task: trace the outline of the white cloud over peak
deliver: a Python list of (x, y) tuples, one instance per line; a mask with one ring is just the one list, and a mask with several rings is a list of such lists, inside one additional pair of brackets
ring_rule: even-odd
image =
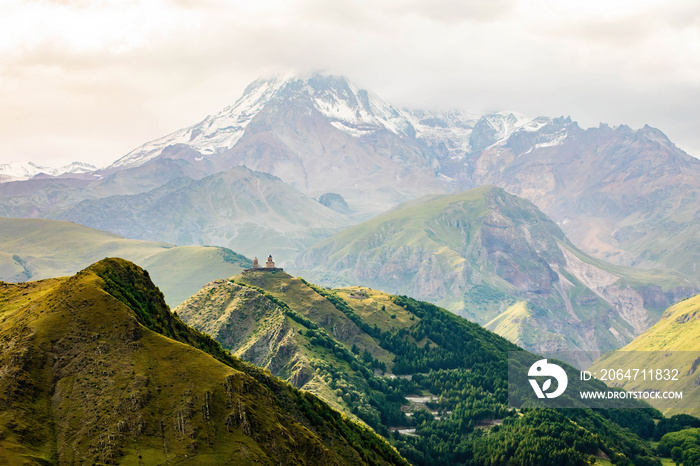
[(250, 80), (285, 69), (324, 71), (345, 75), (399, 105), (439, 108), (459, 107), (475, 111), (513, 109), (527, 114), (570, 115), (586, 126), (603, 122), (658, 126), (686, 151), (700, 156), (698, 105), (700, 101), (700, 4), (695, 0), (586, 1), (539, 0), (455, 1), (391, 0), (340, 2), (329, 0), (263, 1), (259, 2), (212, 0), (29, 1), (5, 0), (0, 18), (0, 142), (0, 162), (20, 159), (69, 161), (75, 159), (106, 165), (142, 142), (195, 122), (235, 100)]

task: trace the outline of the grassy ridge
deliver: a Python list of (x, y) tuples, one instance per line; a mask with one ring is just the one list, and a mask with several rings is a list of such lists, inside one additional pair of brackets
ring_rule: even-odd
[[(213, 282), (175, 309), (176, 313), (193, 326), (212, 335), (228, 349), (244, 359), (271, 370), (275, 375), (320, 396), (335, 408), (343, 410), (353, 416), (349, 401), (336, 392), (338, 382), (368, 389), (367, 380), (371, 369), (360, 367), (350, 350), (354, 347), (361, 351), (367, 351), (378, 365), (391, 366), (393, 355), (380, 347), (328, 301), (316, 293), (304, 282), (283, 272), (246, 272), (229, 281), (222, 280)], [(353, 400), (355, 409), (373, 410), (364, 398)], [(343, 374), (343, 381), (333, 381), (333, 373)]]
[[(680, 302), (669, 308), (655, 325), (621, 349), (603, 356), (595, 362), (591, 369), (592, 371), (611, 368), (620, 369), (661, 368), (678, 369), (681, 373), (681, 381), (624, 381), (620, 386), (628, 390), (642, 390), (649, 389), (682, 391), (684, 399), (673, 402), (664, 401), (660, 408), (667, 414), (685, 413), (700, 416), (700, 408), (697, 403), (700, 396), (700, 387), (697, 381), (696, 370), (700, 361), (700, 294)], [(655, 400), (649, 401), (654, 404)]]
[(175, 306), (193, 294), (209, 281), (222, 276), (231, 276), (252, 265), (250, 260), (225, 248), (204, 246), (176, 246), (167, 243), (132, 240), (70, 222), (38, 219), (22, 219), (0, 218), (0, 280), (13, 282), (34, 280), (71, 275), (97, 261), (109, 256), (126, 258), (149, 270), (154, 281), (165, 293), (166, 300), (170, 305)]
[(87, 462), (101, 464), (225, 464), (232, 461), (238, 464), (405, 464), (396, 451), (369, 430), (359, 427), (315, 397), (299, 391), (266, 373), (231, 356), (209, 337), (190, 328), (169, 312), (161, 294), (141, 268), (120, 259), (107, 259), (69, 278), (19, 284), (2, 284), (0, 290), (0, 340), (5, 348), (0, 357), (5, 372), (0, 380), (0, 458), (31, 464), (42, 464)]

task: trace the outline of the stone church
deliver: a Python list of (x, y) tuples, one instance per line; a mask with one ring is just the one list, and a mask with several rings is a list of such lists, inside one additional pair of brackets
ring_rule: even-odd
[(277, 268), (273, 260), (272, 255), (269, 255), (265, 264), (264, 263), (264, 267), (260, 267), (260, 266), (259, 262), (256, 256), (253, 261), (253, 265), (252, 269), (247, 269), (250, 270), (259, 270), (263, 271), (276, 270), (282, 270), (281, 268)]

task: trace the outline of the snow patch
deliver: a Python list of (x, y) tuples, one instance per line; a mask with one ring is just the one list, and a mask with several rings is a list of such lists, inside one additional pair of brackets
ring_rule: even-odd
[(562, 144), (568, 135), (566, 131), (563, 131), (550, 140), (545, 142), (539, 143), (534, 146), (535, 149), (539, 148), (550, 147), (558, 146)]
[(332, 121), (331, 125), (340, 130), (354, 137), (359, 138), (370, 134), (373, 130), (362, 130), (355, 128), (350, 127), (346, 125), (339, 121)]
[(454, 160), (464, 159), (471, 149), (469, 139), (474, 126), (481, 116), (476, 114), (457, 110), (445, 112), (435, 112), (419, 110), (401, 110), (404, 116), (414, 129), (416, 138), (424, 141), (430, 147), (440, 148), (446, 150), (449, 157)]
[(317, 110), (332, 121), (333, 126), (355, 137), (359, 137), (375, 131), (385, 129), (395, 134), (401, 134), (405, 135), (409, 133), (410, 124), (403, 113), (373, 93), (359, 89), (343, 79), (334, 90), (330, 91), (324, 89), (321, 93), (311, 89), (307, 91), (314, 96), (312, 103)]
[(546, 139), (542, 142), (535, 144), (526, 151), (518, 155), (518, 157), (529, 154), (534, 150), (543, 148), (561, 146), (564, 142), (568, 135), (568, 133), (565, 128), (564, 130), (558, 132), (553, 134), (544, 134), (539, 137), (541, 139)]

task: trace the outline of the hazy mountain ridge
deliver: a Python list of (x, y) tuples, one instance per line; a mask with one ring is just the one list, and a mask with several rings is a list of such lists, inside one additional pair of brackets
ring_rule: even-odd
[[(8, 217), (43, 218), (58, 218), (65, 211), (86, 200), (101, 199), (112, 196), (141, 194), (157, 188), (177, 178), (199, 179), (207, 175), (193, 166), (187, 160), (162, 157), (134, 168), (122, 170), (108, 175), (91, 176), (86, 178), (56, 177), (33, 178), (28, 180), (0, 183), (0, 215)], [(167, 149), (166, 153), (175, 153), (177, 147)]]
[(346, 217), (305, 196), (272, 175), (253, 171), (243, 167), (235, 168), (199, 179), (177, 178), (153, 190), (142, 194), (114, 196), (102, 199), (83, 201), (61, 215), (61, 218), (138, 239), (158, 240), (181, 244), (223, 244), (250, 257), (273, 254), (281, 264), (291, 260), (305, 247), (351, 223)]
[[(339, 194), (346, 201), (353, 221), (365, 220), (402, 202), (427, 194), (448, 193), (491, 183), (532, 201), (555, 221), (578, 247), (597, 257), (620, 264), (649, 268), (662, 266), (695, 277), (700, 254), (695, 239), (700, 232), (700, 203), (697, 190), (700, 183), (700, 162), (674, 146), (660, 131), (646, 126), (636, 131), (626, 126), (581, 129), (571, 118), (528, 117), (515, 113), (496, 113), (478, 116), (461, 111), (439, 112), (401, 109), (337, 76), (319, 75), (300, 77), (288, 75), (253, 82), (236, 103), (199, 123), (139, 147), (107, 169), (94, 172), (95, 180), (35, 180), (0, 184), (0, 211), (3, 215), (58, 218), (81, 201), (148, 192), (183, 176), (197, 180), (239, 166), (271, 174), (315, 200), (329, 193)], [(213, 235), (226, 247), (230, 244), (224, 235)]]
[(454, 195), (428, 196), (402, 205), (388, 213), (338, 233), (307, 250), (296, 262), (296, 267), (312, 280), (328, 284), (363, 284), (394, 293), (401, 293), (436, 303), (492, 329), (531, 351), (580, 350), (608, 350), (626, 344), (653, 324), (668, 305), (693, 293), (693, 285), (681, 278), (662, 274), (645, 274), (629, 269), (617, 268), (590, 258), (573, 246), (558, 227), (532, 204), (508, 194), (500, 188), (484, 187)]
[[(487, 148), (474, 158), (467, 174), (478, 184), (495, 184), (512, 193), (530, 200), (559, 224), (576, 245), (598, 257), (618, 263), (647, 267), (662, 264), (667, 268), (679, 270), (690, 277), (694, 276), (700, 253), (693, 244), (693, 237), (698, 234), (697, 220), (700, 216), (700, 161), (680, 151), (658, 130), (647, 126), (636, 131), (624, 126), (613, 128), (605, 126), (583, 130), (574, 121), (559, 119), (548, 123), (536, 132), (515, 132), (507, 139)], [(539, 142), (543, 132), (547, 132), (551, 142)]]
[(15, 162), (0, 164), (0, 183), (11, 181), (20, 181), (43, 175), (56, 177), (62, 175), (77, 175), (77, 174), (94, 172), (98, 168), (93, 165), (82, 162), (73, 162), (65, 166), (54, 168), (40, 165), (31, 161), (29, 162)]
[(176, 247), (172, 244), (141, 241), (123, 238), (111, 233), (91, 229), (79, 224), (53, 220), (0, 218), (0, 280), (11, 282), (22, 282), (70, 275), (107, 256), (119, 256), (132, 261), (149, 270), (153, 279), (164, 292), (168, 303), (174, 306), (185, 300), (205, 284), (215, 278), (235, 274), (252, 265), (250, 260), (226, 248), (209, 246), (184, 246)]
[[(246, 125), (236, 145), (217, 148), (218, 152), (204, 154), (209, 143), (203, 132), (193, 132), (185, 144), (202, 153), (194, 158), (211, 161), (220, 169), (240, 164), (274, 174), (314, 198), (331, 191), (342, 195), (361, 220), (363, 214), (375, 214), (405, 200), (429, 193), (445, 193), (491, 183), (512, 193), (530, 200), (561, 226), (575, 244), (597, 257), (626, 265), (653, 267), (660, 265), (694, 276), (700, 253), (692, 243), (698, 233), (700, 210), (697, 189), (700, 184), (700, 162), (674, 146), (661, 131), (647, 126), (635, 131), (625, 126), (582, 129), (569, 118), (527, 117), (514, 113), (497, 113), (479, 116), (461, 112), (430, 112), (398, 109), (375, 95), (358, 89), (342, 77), (316, 75), (308, 78), (285, 77), (254, 82), (233, 108), (245, 116)], [(201, 123), (212, 131), (217, 126), (212, 119)], [(677, 236), (679, 241), (667, 242), (668, 236)]]

